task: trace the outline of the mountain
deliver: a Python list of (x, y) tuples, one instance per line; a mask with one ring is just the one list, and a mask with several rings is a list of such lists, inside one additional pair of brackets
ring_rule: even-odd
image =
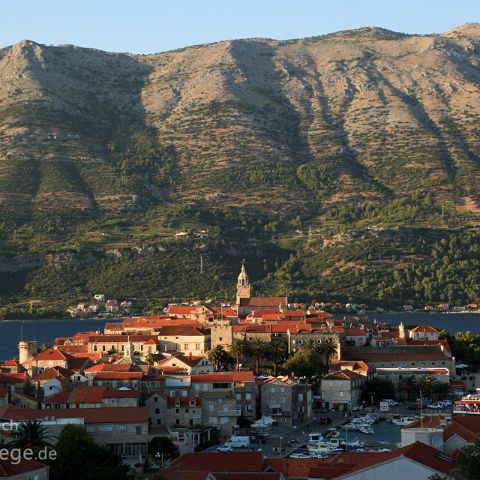
[[(466, 24), (439, 35), (407, 35), (373, 27), (296, 40), (247, 39), (220, 42), (151, 55), (114, 54), (70, 45), (47, 46), (26, 40), (0, 50), (0, 261), (2, 303), (6, 305), (39, 297), (45, 302), (88, 295), (98, 288), (113, 294), (153, 299), (149, 304), (171, 296), (210, 295), (232, 280), (242, 256), (253, 263), (259, 289), (286, 289), (301, 297), (329, 295), (383, 301), (381, 282), (399, 268), (415, 268), (416, 262), (431, 263), (436, 242), (468, 234), (470, 246), (480, 219), (480, 24)], [(130, 289), (119, 279), (117, 288), (110, 288), (109, 279), (123, 269), (137, 279), (146, 275), (151, 279)], [(355, 288), (369, 272), (377, 272), (363, 293)], [(203, 281), (199, 281), (199, 256), (208, 257)], [(174, 276), (184, 274), (181, 265), (191, 265), (180, 289)], [(163, 281), (147, 270), (152, 265), (165, 270)], [(190, 234), (185, 238), (174, 235), (182, 230)], [(117, 267), (128, 257), (129, 266)], [(152, 260), (141, 266), (144, 255)], [(423, 292), (417, 299), (429, 299)]]

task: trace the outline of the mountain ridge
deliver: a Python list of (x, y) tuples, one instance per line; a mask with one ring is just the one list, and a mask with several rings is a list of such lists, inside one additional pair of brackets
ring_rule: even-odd
[[(476, 230), (480, 220), (480, 24), (467, 24), (450, 29), (446, 34), (412, 35), (371, 27), (294, 40), (247, 39), (231, 40), (145, 55), (117, 53), (66, 45), (46, 47), (27, 39), (0, 51), (0, 253), (19, 255), (65, 251), (105, 253), (113, 248), (132, 248), (176, 242), (175, 232), (210, 231), (206, 248), (229, 253), (221, 246), (246, 244), (241, 254), (276, 250), (258, 275), (268, 283), (268, 272), (280, 271), (291, 255), (306, 259), (313, 249), (320, 255), (335, 235), (368, 229), (432, 229), (455, 233), (463, 229)], [(29, 297), (33, 268), (18, 280), (17, 298)], [(412, 263), (402, 239), (395, 254), (403, 262)], [(384, 258), (381, 263), (395, 270), (395, 264)], [(201, 236), (192, 240), (201, 249)], [(411, 230), (412, 242), (419, 240)]]

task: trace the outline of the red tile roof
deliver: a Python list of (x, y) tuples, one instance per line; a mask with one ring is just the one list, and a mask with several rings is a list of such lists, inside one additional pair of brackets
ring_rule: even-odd
[(67, 354), (65, 354), (58, 350), (52, 349), (48, 349), (41, 352), (39, 353), (34, 356), (34, 360), (39, 361), (64, 361), (68, 359), (69, 358)]
[(0, 383), (10, 384), (15, 383), (23, 383), (25, 382), (27, 377), (25, 373), (0, 373)]
[(349, 473), (367, 470), (377, 465), (385, 463), (403, 456), (404, 457), (426, 466), (440, 473), (447, 474), (451, 470), (457, 466), (454, 460), (454, 458), (440, 451), (421, 442), (417, 442), (389, 452), (378, 454), (378, 457), (374, 457), (361, 462), (350, 470)]
[(17, 458), (11, 458), (8, 460), (3, 457), (0, 461), (0, 478), (5, 478), (14, 477), (31, 472), (46, 470), (46, 465), (32, 460), (23, 459), (19, 462)]
[(351, 328), (353, 329), (345, 329), (345, 335), (348, 336), (361, 336), (363, 337), (367, 335), (367, 333), (365, 330), (361, 329), (355, 329)]
[(113, 343), (142, 342), (146, 342), (151, 339), (157, 340), (157, 335), (126, 335), (122, 334), (118, 335), (114, 334), (115, 335), (95, 335), (88, 338), (88, 343)]
[(56, 378), (60, 380), (64, 380), (69, 377), (72, 372), (62, 367), (58, 367), (53, 367), (45, 370), (41, 373), (33, 378), (32, 377), (32, 381), (47, 381)]
[(433, 327), (429, 326), (418, 326), (408, 331), (417, 333), (419, 332), (424, 333), (438, 333), (438, 330)]
[(252, 297), (250, 298), (240, 298), (240, 306), (261, 307), (275, 307), (280, 305), (285, 307), (288, 303), (287, 297)]
[(64, 353), (70, 354), (79, 353), (88, 353), (88, 346), (86, 345), (60, 345), (56, 347), (56, 349)]
[(0, 407), (0, 418), (15, 420), (55, 419), (72, 418), (84, 418), (85, 424), (94, 423), (143, 423), (148, 422), (148, 412), (146, 407), (127, 407), (81, 408), (59, 409), (49, 409), (45, 410), (25, 408), (9, 405), (4, 407)]
[(229, 473), (234, 472), (254, 472), (259, 473), (263, 471), (263, 458), (261, 452), (204, 452), (200, 453), (188, 453), (173, 461), (168, 470), (182, 469), (180, 470), (194, 470)]
[(66, 389), (59, 393), (46, 398), (42, 403), (49, 404), (80, 404), (85, 403), (89, 404), (94, 403), (102, 403), (103, 398), (138, 398), (138, 392), (133, 390), (111, 390), (104, 386), (75, 386), (72, 390)]
[(121, 372), (103, 371), (99, 371), (95, 376), (95, 380), (140, 380), (143, 376), (143, 372)]
[(253, 382), (254, 380), (253, 371), (240, 371), (238, 372), (220, 372), (204, 374), (199, 374), (191, 375), (191, 383), (200, 383), (237, 382)]
[(344, 369), (343, 369), (325, 376), (324, 379), (333, 380), (349, 380), (347, 381), (354, 380), (364, 378), (366, 378), (364, 376), (356, 373), (350, 370)]
[(117, 364), (103, 363), (99, 363), (97, 364), (92, 366), (86, 369), (85, 371), (91, 373), (89, 372), (111, 371), (109, 372), (118, 371), (129, 371), (131, 367), (129, 364)]
[(159, 337), (162, 336), (201, 336), (210, 335), (210, 331), (202, 329), (189, 325), (181, 325), (177, 326), (171, 325), (169, 326), (164, 326), (159, 329), (158, 333)]

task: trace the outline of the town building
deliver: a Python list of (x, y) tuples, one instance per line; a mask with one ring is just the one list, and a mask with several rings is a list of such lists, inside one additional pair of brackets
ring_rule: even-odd
[(311, 386), (307, 383), (291, 376), (282, 376), (280, 377), (270, 377), (259, 382), (259, 388), (261, 411), (261, 415), (271, 417), (278, 422), (281, 426), (292, 427), (301, 422), (311, 417), (312, 410), (312, 395)]
[(367, 376), (348, 369), (341, 369), (322, 378), (320, 388), (322, 400), (327, 408), (332, 409), (350, 411), (361, 404), (361, 398), (364, 387), (367, 381)]

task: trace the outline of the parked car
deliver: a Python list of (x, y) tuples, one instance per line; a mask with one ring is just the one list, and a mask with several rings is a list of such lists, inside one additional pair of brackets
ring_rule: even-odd
[(233, 450), (233, 448), (231, 446), (227, 445), (222, 445), (217, 448), (217, 452), (232, 452)]
[(392, 399), (383, 399), (382, 402), (388, 402), (389, 406), (398, 406), (399, 404), (400, 403)]
[(319, 419), (319, 423), (323, 425), (324, 424), (330, 424), (332, 421), (333, 420), (329, 417), (320, 417)]
[(444, 404), (442, 403), (433, 403), (429, 405), (428, 404), (427, 408), (432, 409), (442, 409), (444, 408)]

